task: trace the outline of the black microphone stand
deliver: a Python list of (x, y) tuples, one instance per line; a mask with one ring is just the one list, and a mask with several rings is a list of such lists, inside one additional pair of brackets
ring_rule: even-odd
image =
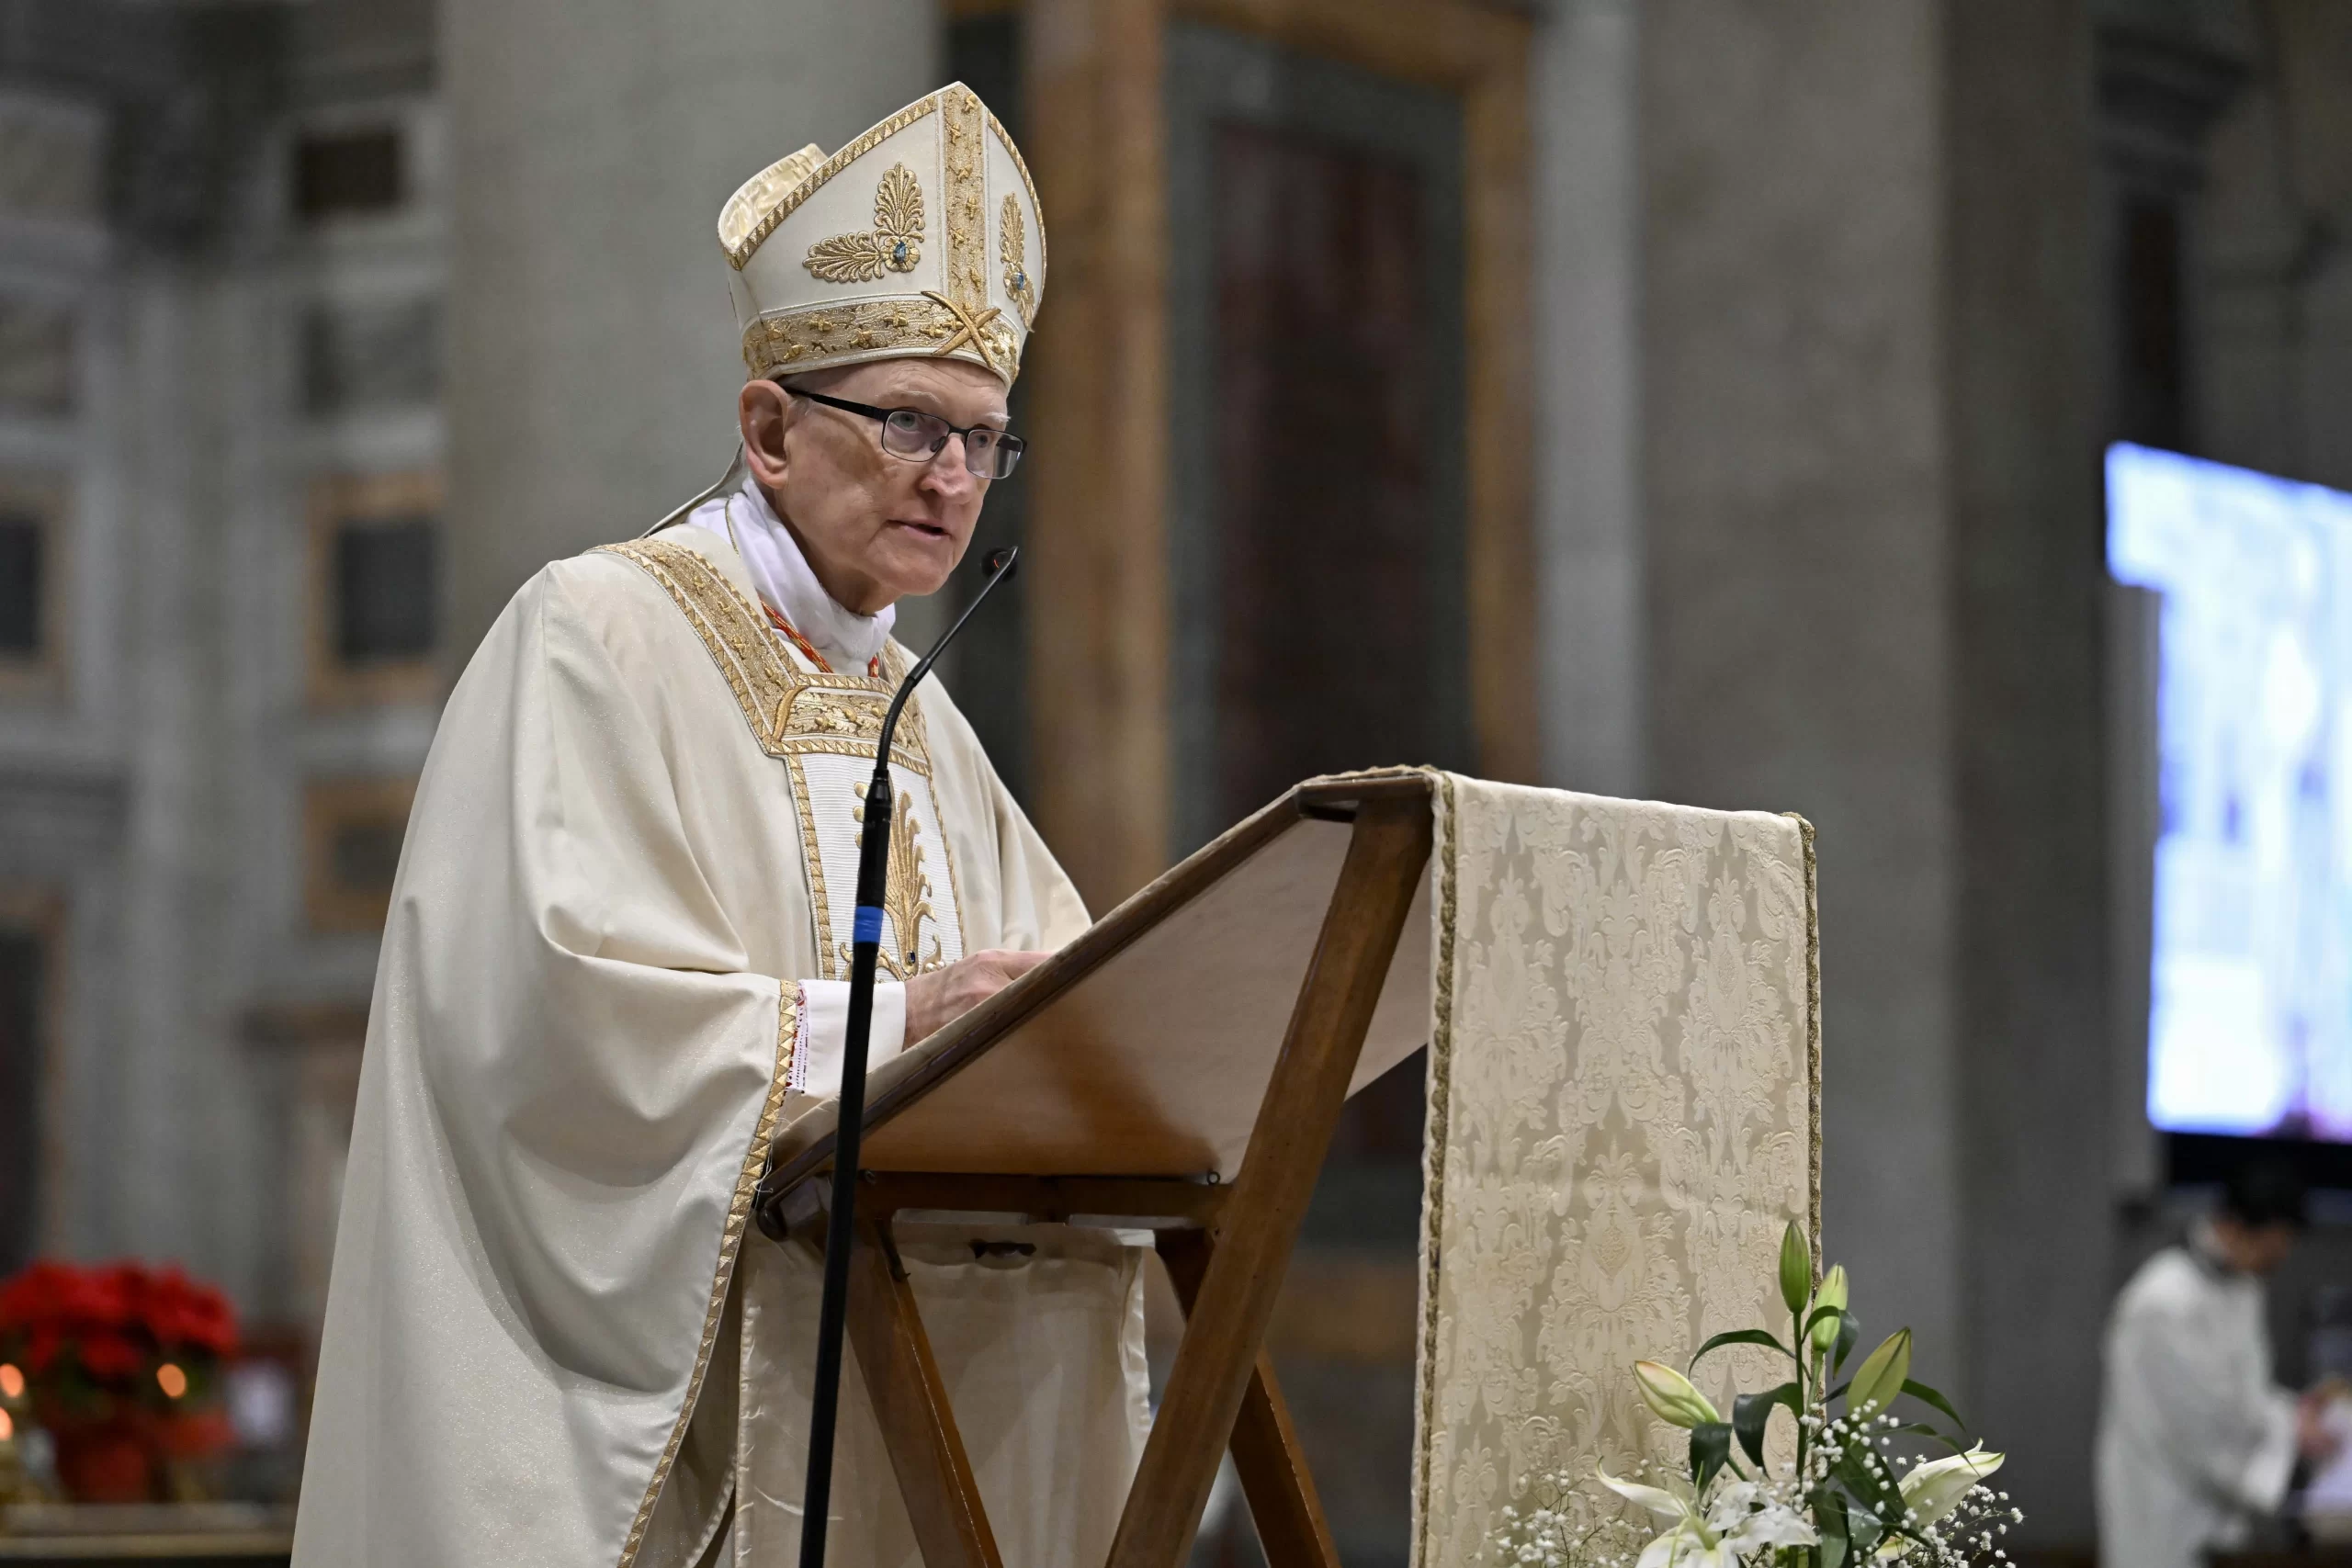
[[(991, 591), (1014, 574), (1018, 547), (993, 550), (986, 559), (987, 579), (970, 604), (901, 682), (883, 719), (862, 818), (849, 997), (826, 1246), (799, 1560), (802, 1568), (823, 1568), (846, 1312), (846, 1301), (874, 990), (876, 983), (894, 805), (889, 762), (896, 727), (909, 696)], [(912, 945), (916, 933), (901, 931), (898, 940)]]

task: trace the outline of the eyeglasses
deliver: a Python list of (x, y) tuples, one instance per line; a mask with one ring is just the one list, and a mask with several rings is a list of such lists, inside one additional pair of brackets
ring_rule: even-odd
[(1002, 479), (1012, 472), (1026, 448), (1025, 439), (989, 426), (956, 427), (936, 415), (912, 409), (886, 409), (817, 393), (786, 388), (792, 395), (878, 421), (882, 424), (881, 446), (888, 454), (925, 463), (936, 457), (951, 435), (963, 437), (966, 468), (976, 476), (989, 479)]

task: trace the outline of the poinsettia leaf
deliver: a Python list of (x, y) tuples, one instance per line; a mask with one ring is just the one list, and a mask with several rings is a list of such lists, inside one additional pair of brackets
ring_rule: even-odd
[(1690, 1444), (1690, 1461), (1695, 1495), (1703, 1497), (1712, 1480), (1728, 1463), (1734, 1429), (1727, 1423), (1705, 1422), (1691, 1427)]
[(1759, 1328), (1723, 1332), (1708, 1339), (1691, 1358), (1689, 1366), (1695, 1368), (1699, 1360), (1718, 1348), (1732, 1345), (1749, 1344), (1771, 1348), (1794, 1359), (1792, 1353), (1767, 1331)]
[(1959, 1429), (1965, 1430), (1967, 1424), (1943, 1394), (1935, 1389), (1915, 1380), (1905, 1379), (1901, 1387), (1901, 1392), (1928, 1404), (1951, 1419)]
[(1764, 1393), (1738, 1394), (1735, 1399), (1732, 1427), (1741, 1448), (1759, 1468), (1764, 1464), (1763, 1446), (1770, 1412), (1777, 1405), (1785, 1405), (1793, 1416), (1801, 1416), (1796, 1384), (1792, 1381)]

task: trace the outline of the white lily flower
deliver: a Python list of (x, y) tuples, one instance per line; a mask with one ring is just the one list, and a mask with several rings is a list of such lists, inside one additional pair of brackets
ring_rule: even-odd
[(1818, 1535), (1796, 1510), (1772, 1499), (1755, 1482), (1733, 1482), (1719, 1488), (1707, 1511), (1707, 1525), (1741, 1556), (1761, 1548), (1815, 1545)]
[(1665, 1489), (1615, 1478), (1604, 1471), (1598, 1471), (1598, 1477), (1603, 1483), (1620, 1495), (1660, 1517), (1678, 1520), (1691, 1514), (1690, 1506), (1683, 1498)]
[(1777, 1502), (1759, 1502), (1762, 1490), (1752, 1482), (1730, 1482), (1722, 1486), (1702, 1513), (1693, 1500), (1677, 1492), (1620, 1480), (1601, 1472), (1598, 1478), (1622, 1496), (1674, 1523), (1645, 1545), (1635, 1568), (1736, 1568), (1747, 1554), (1770, 1548), (1815, 1544), (1817, 1535), (1793, 1509)]

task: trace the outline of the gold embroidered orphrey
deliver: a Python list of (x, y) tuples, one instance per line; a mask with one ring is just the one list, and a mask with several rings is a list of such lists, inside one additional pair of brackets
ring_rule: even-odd
[[(768, 755), (780, 759), (817, 752), (872, 759), (888, 706), (902, 670), (896, 648), (886, 648), (882, 678), (801, 669), (784, 659), (766, 622), (707, 558), (688, 546), (656, 538), (598, 547), (597, 553), (613, 553), (632, 562), (666, 590), (727, 679), (754, 738)], [(892, 762), (929, 778), (930, 760), (920, 697), (910, 699), (893, 741)]]
[(1027, 275), (1024, 223), (1017, 198), (1007, 195), (1001, 209), (1001, 257), (1005, 268), (1004, 282), (1007, 294), (1014, 302), (1025, 326), (1033, 323), (1035, 306), (1034, 288)]
[(913, 172), (903, 163), (893, 164), (882, 176), (876, 194), (873, 230), (825, 238), (812, 244), (802, 265), (820, 281), (834, 283), (869, 282), (881, 277), (885, 271), (911, 272), (920, 261), (924, 231), (924, 208), (922, 188)]
[[(664, 588), (726, 679), (755, 741), (766, 754), (785, 762), (802, 832), (804, 856), (818, 930), (833, 933), (813, 794), (805, 760), (815, 755), (873, 759), (887, 709), (906, 666), (894, 644), (886, 647), (881, 678), (804, 669), (785, 655), (768, 624), (707, 558), (689, 547), (656, 537), (598, 547), (628, 560)], [(949, 958), (940, 933), (946, 926), (933, 900), (940, 897), (920, 849), (917, 805), (910, 791), (901, 791), (894, 816), (891, 867), (884, 908), (904, 953), (883, 949), (881, 962), (899, 980), (942, 966)], [(891, 762), (930, 785), (932, 768), (921, 698), (910, 698), (893, 738)], [(954, 854), (941, 825), (934, 823), (935, 840), (947, 870), (946, 917), (961, 929)], [(831, 979), (847, 974), (849, 949), (821, 937), (819, 951)], [(920, 927), (928, 919), (933, 927), (926, 953)]]

